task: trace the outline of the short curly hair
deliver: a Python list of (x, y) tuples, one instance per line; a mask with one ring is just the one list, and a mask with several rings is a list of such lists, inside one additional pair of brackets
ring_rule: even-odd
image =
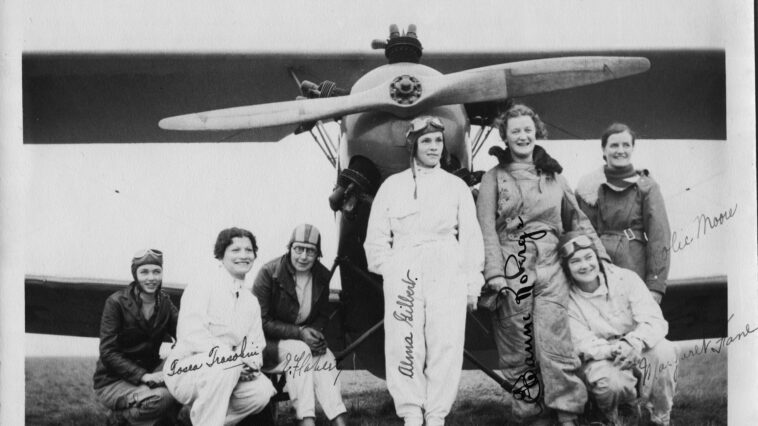
[(544, 123), (533, 109), (523, 104), (519, 104), (517, 103), (510, 106), (501, 114), (497, 118), (494, 123), (498, 129), (502, 140), (506, 142), (507, 136), (507, 123), (508, 119), (523, 116), (528, 116), (532, 118), (536, 127), (535, 132), (536, 139), (547, 139), (548, 135), (548, 132)]
[(219, 233), (214, 248), (214, 258), (221, 260), (224, 256), (225, 250), (232, 244), (234, 238), (248, 238), (251, 242), (255, 256), (257, 256), (258, 247), (256, 239), (251, 231), (244, 229), (235, 227), (231, 227), (223, 230)]
[(635, 132), (627, 125), (622, 123), (614, 122), (604, 131), (601, 137), (601, 148), (605, 148), (607, 144), (608, 138), (612, 135), (626, 132), (629, 133), (632, 138), (632, 145), (634, 146), (637, 137)]

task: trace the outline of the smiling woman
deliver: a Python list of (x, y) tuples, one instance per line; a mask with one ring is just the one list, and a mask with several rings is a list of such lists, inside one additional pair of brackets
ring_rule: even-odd
[[(221, 261), (212, 282), (199, 281), (189, 284), (182, 297), (177, 332), (177, 343), (166, 360), (164, 369), (167, 388), (176, 399), (183, 404), (191, 404), (190, 418), (194, 425), (212, 425), (238, 422), (249, 414), (260, 412), (276, 392), (269, 379), (261, 374), (262, 354), (265, 343), (261, 322), (260, 308), (254, 296), (242, 287), (244, 278), (251, 268), (257, 252), (256, 239), (250, 231), (238, 228), (229, 228), (219, 232), (214, 249), (214, 256)], [(232, 359), (232, 365), (225, 365)]]
[(674, 345), (664, 338), (669, 328), (659, 307), (642, 281), (633, 271), (599, 261), (598, 255), (589, 237), (582, 232), (569, 232), (560, 237), (559, 248), (562, 262), (571, 283), (568, 308), (572, 342), (582, 361), (582, 375), (591, 397), (606, 419), (614, 424), (618, 423), (618, 404), (635, 401), (639, 397), (648, 401), (651, 409), (651, 424), (669, 425), (675, 390), (678, 361)]
[(632, 157), (635, 147), (636, 135), (626, 124), (612, 123), (601, 136), (601, 147), (606, 165), (583, 177), (577, 187), (577, 201), (595, 228), (613, 263), (621, 267), (633, 270), (646, 284), (656, 302), (660, 303), (665, 293), (671, 257), (658, 255), (670, 250), (671, 234), (665, 204), (658, 184), (647, 170), (635, 170), (632, 164)]
[(149, 424), (171, 419), (178, 408), (170, 393), (163, 386), (162, 362), (159, 356), (161, 342), (166, 335), (175, 336), (178, 312), (166, 293), (161, 291), (163, 258), (163, 252), (153, 249), (139, 250), (132, 259), (131, 269), (134, 280), (129, 286), (113, 294), (106, 300), (100, 327), (100, 354), (94, 376), (94, 390), (99, 401), (111, 411), (110, 420)]
[[(572, 424), (585, 407), (586, 392), (577, 374), (579, 361), (574, 354), (567, 322), (568, 283), (560, 267), (556, 249), (558, 237), (566, 231), (585, 229), (602, 257), (607, 256), (584, 213), (580, 210), (566, 180), (561, 174), (564, 168), (535, 141), (547, 138), (545, 126), (538, 114), (525, 104), (513, 104), (498, 118), (497, 127), (507, 148), (493, 147), (489, 152), (498, 158), (499, 164), (484, 175), (477, 201), (477, 213), (484, 239), (485, 255), (484, 277), (489, 294), (487, 307), (492, 310), (493, 329), (500, 363), (505, 379), (514, 384), (513, 402), (509, 413), (512, 421), (536, 421), (543, 412), (543, 404), (552, 409), (560, 424)], [(524, 363), (534, 365), (524, 377)], [(526, 380), (539, 374), (542, 380)], [(508, 262), (518, 256), (518, 262)]]
[(466, 184), (443, 168), (446, 157), (443, 132), (445, 127), (441, 119), (434, 116), (420, 116), (413, 120), (406, 134), (406, 144), (410, 152), (410, 169), (388, 177), (381, 186), (372, 204), (364, 246), (370, 271), (382, 275), (384, 296), (385, 360), (388, 389), (394, 401), (397, 414), (404, 419), (406, 425), (443, 425), (456, 397), (462, 364), (466, 310), (473, 310), (482, 285), (483, 247), (471, 192)]

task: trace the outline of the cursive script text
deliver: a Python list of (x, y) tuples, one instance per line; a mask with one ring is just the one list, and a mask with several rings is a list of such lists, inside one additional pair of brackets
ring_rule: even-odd
[(174, 359), (169, 366), (170, 371), (166, 373), (167, 377), (199, 370), (204, 367), (223, 366), (227, 369), (243, 365), (243, 362), (232, 365), (225, 365), (230, 363), (243, 360), (246, 358), (254, 357), (261, 354), (257, 350), (247, 351), (247, 338), (243, 337), (241, 344), (231, 354), (223, 355), (219, 355), (219, 346), (215, 346), (208, 352), (208, 359), (204, 362), (198, 363), (180, 362), (183, 360)]
[(331, 371), (337, 370), (338, 372), (334, 380), (334, 384), (335, 384), (341, 373), (336, 364), (333, 358), (329, 359), (325, 357), (317, 357), (314, 359), (310, 351), (298, 354), (286, 353), (285, 356), (285, 361), (282, 370), (291, 376), (298, 376), (308, 372)]
[[(515, 399), (531, 403), (538, 403), (542, 392), (541, 385), (537, 373), (536, 356), (533, 341), (533, 320), (530, 312), (522, 317), (523, 324), (524, 348), (526, 354), (525, 363), (528, 369), (518, 377), (513, 385), (512, 394)], [(516, 290), (509, 287), (503, 287), (502, 291), (509, 292), (514, 296), (516, 304), (520, 304), (522, 300), (532, 297), (534, 287), (533, 274), (527, 273), (524, 263), (526, 262), (527, 240), (537, 240), (543, 238), (548, 232), (540, 229), (540, 231), (524, 232), (519, 237), (518, 244), (520, 248), (517, 255), (510, 254), (507, 258), (504, 270), (505, 278), (510, 280), (517, 279), (521, 287)], [(516, 262), (516, 273), (508, 274), (508, 267), (510, 262)], [(524, 228), (524, 222), (519, 215), (519, 229)]]
[(410, 270), (408, 270), (405, 278), (401, 281), (406, 284), (405, 294), (398, 294), (396, 303), (400, 309), (393, 311), (393, 318), (396, 320), (406, 324), (411, 330), (403, 338), (403, 345), (405, 353), (404, 357), (399, 363), (397, 370), (403, 375), (410, 378), (414, 378), (414, 340), (413, 329), (414, 301), (415, 289), (417, 278), (411, 278)]
[(671, 234), (670, 250), (674, 253), (681, 252), (689, 246), (693, 244), (703, 236), (705, 236), (709, 230), (713, 230), (723, 225), (736, 214), (738, 204), (736, 203), (734, 207), (722, 212), (718, 215), (710, 216), (703, 214), (699, 214), (692, 220), (696, 227), (694, 231), (686, 232), (682, 231), (681, 235), (675, 231)]

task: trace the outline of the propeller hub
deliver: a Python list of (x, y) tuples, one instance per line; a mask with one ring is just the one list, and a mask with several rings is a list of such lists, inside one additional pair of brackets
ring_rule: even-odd
[(409, 105), (418, 100), (422, 92), (421, 82), (415, 77), (408, 75), (403, 75), (395, 78), (390, 85), (390, 95), (393, 100), (399, 104), (404, 105)]

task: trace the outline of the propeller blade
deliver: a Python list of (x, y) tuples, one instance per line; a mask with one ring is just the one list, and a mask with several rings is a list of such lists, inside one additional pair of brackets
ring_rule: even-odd
[[(436, 77), (431, 81), (425, 81), (429, 98), (425, 99), (429, 103), (436, 105), (493, 101), (582, 86), (620, 78), (644, 72), (650, 68), (650, 61), (641, 57), (564, 57), (517, 62), (484, 67)], [(431, 88), (435, 93), (428, 93)]]
[(366, 91), (344, 96), (328, 98), (304, 99), (215, 110), (171, 117), (160, 120), (159, 127), (168, 130), (231, 130), (255, 128), (315, 121), (383, 107), (386, 102), (386, 89), (381, 86)]
[(418, 99), (408, 104), (401, 104), (392, 99), (388, 91), (393, 79), (366, 91), (338, 97), (297, 100), (216, 110), (165, 118), (158, 123), (161, 128), (169, 130), (229, 130), (246, 129), (316, 121), (371, 110), (387, 111), (400, 117), (410, 117), (430, 108), (444, 105), (491, 101), (576, 87), (619, 78), (647, 71), (651, 63), (644, 57), (568, 57), (535, 60), (503, 64), (473, 69), (441, 76), (418, 76), (422, 89)]

